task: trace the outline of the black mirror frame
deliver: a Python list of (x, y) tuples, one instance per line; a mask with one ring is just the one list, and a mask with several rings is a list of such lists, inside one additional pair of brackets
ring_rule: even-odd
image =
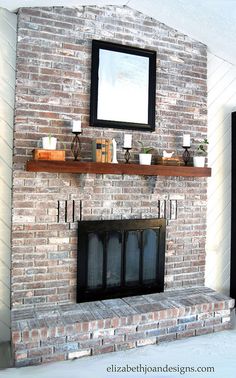
[[(106, 127), (113, 128), (130, 129), (146, 131), (155, 131), (156, 86), (156, 51), (145, 49), (137, 48), (119, 44), (112, 43), (105, 41), (96, 40), (92, 40), (92, 51), (91, 74), (90, 106), (90, 125), (97, 127)], [(102, 49), (130, 54), (147, 57), (149, 60), (149, 72), (148, 79), (149, 77), (148, 96), (148, 124), (142, 123), (124, 122), (118, 121), (99, 119), (97, 118), (98, 106), (98, 86), (99, 54), (99, 50)]]

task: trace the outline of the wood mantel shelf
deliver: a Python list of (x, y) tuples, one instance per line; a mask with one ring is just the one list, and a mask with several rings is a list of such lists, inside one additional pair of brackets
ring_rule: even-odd
[(26, 170), (33, 172), (41, 172), (64, 173), (83, 173), (106, 174), (122, 174), (133, 175), (156, 176), (171, 176), (194, 177), (211, 177), (211, 168), (203, 167), (205, 168), (198, 168), (190, 166), (178, 166), (154, 165), (126, 164), (122, 163), (116, 164), (109, 163), (81, 162), (72, 160), (62, 161), (34, 160), (28, 160), (26, 166)]

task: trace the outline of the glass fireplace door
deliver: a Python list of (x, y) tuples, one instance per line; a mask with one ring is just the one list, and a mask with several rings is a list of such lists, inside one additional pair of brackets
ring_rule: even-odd
[(151, 220), (98, 221), (79, 222), (79, 227), (77, 291), (77, 301), (85, 301), (117, 297), (163, 291), (164, 283), (165, 222), (159, 219), (155, 221)]

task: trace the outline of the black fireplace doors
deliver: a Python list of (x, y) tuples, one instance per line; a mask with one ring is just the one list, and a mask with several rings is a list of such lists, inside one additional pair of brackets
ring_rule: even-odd
[(135, 220), (123, 220), (79, 221), (78, 226), (77, 291), (77, 302), (89, 301), (143, 294), (157, 292), (162, 292), (164, 288), (165, 233), (165, 225), (166, 223), (164, 219), (137, 219)]

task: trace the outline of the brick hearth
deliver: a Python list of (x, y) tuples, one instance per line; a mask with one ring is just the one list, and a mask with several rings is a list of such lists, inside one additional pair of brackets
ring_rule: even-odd
[(184, 338), (223, 330), (231, 327), (231, 311), (234, 306), (234, 300), (205, 287), (183, 289), (162, 293), (93, 302), (78, 304), (52, 305), (13, 311), (12, 317), (14, 357), (16, 366), (22, 366), (46, 362), (64, 360), (122, 350)]

